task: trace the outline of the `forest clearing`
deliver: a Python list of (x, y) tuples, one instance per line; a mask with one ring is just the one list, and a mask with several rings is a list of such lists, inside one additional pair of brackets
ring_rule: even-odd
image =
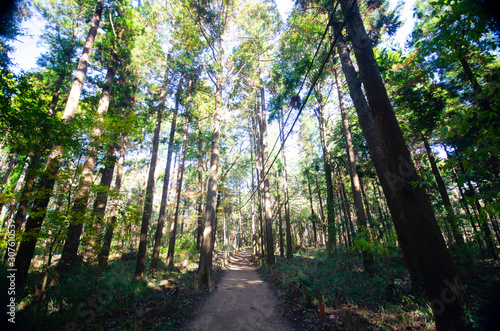
[[(427, 0), (394, 2), (381, 0), (147, 0), (17, 0), (4, 2), (0, 24), (0, 225), (2, 330), (496, 330), (500, 324), (500, 59), (499, 54), (500, 22), (491, 0)], [(14, 44), (38, 32), (37, 68), (18, 68)], [(406, 40), (396, 41), (396, 33), (410, 17), (414, 23)], [(40, 31), (26, 30), (29, 21)]]

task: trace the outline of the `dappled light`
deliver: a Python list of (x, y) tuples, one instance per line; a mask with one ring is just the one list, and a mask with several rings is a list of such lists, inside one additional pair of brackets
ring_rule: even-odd
[(392, 330), (496, 330), (500, 324), (500, 124), (500, 35), (498, 18), (487, 1), (471, 0), (210, 0), (85, 0), (14, 0), (0, 16), (0, 247), (2, 254), (0, 300), (6, 310), (0, 323), (4, 330)]

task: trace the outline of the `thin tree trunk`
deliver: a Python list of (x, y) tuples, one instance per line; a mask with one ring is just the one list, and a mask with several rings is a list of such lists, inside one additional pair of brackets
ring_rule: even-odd
[(203, 138), (201, 128), (201, 121), (198, 121), (198, 163), (197, 167), (198, 175), (198, 190), (199, 192), (197, 210), (197, 238), (196, 236), (197, 244), (197, 250), (200, 251), (201, 249), (201, 245), (203, 234), (203, 198), (204, 192), (203, 177)]
[(462, 161), (458, 160), (458, 164), (460, 169), (462, 173), (466, 179), (469, 189), (474, 199), (474, 203), (477, 211), (476, 215), (479, 225), (482, 229), (485, 242), (491, 255), (494, 259), (498, 259), (499, 257), (496, 251), (495, 245), (493, 241), (493, 237), (490, 228), (486, 219), (482, 217), (481, 208), (478, 198), (475, 192), (475, 189), (471, 181), (464, 168)]
[[(63, 146), (58, 145), (54, 147), (47, 161), (44, 172), (40, 180), (40, 188), (47, 193), (36, 199), (31, 209), (33, 216), (30, 216), (26, 222), (25, 233), (30, 234), (29, 239), (21, 243), (17, 254), (14, 268), (17, 270), (16, 280), (18, 291), (23, 291), (31, 262), (35, 249), (41, 227), (47, 211), (47, 207), (53, 190), (57, 175), (59, 171), (61, 158), (63, 153)], [(78, 65), (75, 77), (63, 115), (63, 119), (66, 123), (70, 123), (74, 117), (85, 78), (94, 42), (99, 26), (102, 13), (104, 0), (99, 0), (91, 22), (91, 26), (85, 43), (83, 52)]]
[(276, 182), (277, 202), (278, 223), (279, 235), (279, 246), (280, 256), (284, 258), (284, 250), (283, 229), (281, 208), (279, 180), (279, 170), (277, 170), (276, 173)]
[(189, 115), (186, 111), (186, 117), (184, 127), (184, 132), (179, 166), (178, 170), (177, 183), (176, 202), (175, 207), (174, 217), (172, 222), (169, 237), (169, 244), (166, 263), (169, 267), (174, 265), (175, 243), (180, 202), (181, 198), (182, 183), (183, 179), (184, 171), (185, 156), (187, 148), (188, 125), (189, 123)]
[(337, 178), (338, 182), (338, 187), (340, 188), (339, 201), (340, 204), (339, 209), (341, 208), (344, 214), (345, 222), (347, 224), (345, 228), (346, 233), (349, 245), (351, 248), (354, 244), (353, 239), (356, 233), (349, 208), (348, 206), (350, 205), (347, 195), (344, 182), (339, 169), (337, 170), (338, 174)]
[(283, 187), (284, 199), (285, 221), (286, 243), (286, 255), (287, 259), (291, 259), (293, 256), (291, 227), (289, 205), (288, 180), (287, 177), (287, 167), (285, 149), (284, 132), (285, 128), (283, 123), (284, 121), (283, 117), (284, 113), (282, 112), (279, 119), (280, 123), (280, 128), (279, 132), (281, 147), (282, 145), (281, 154), (283, 166)]
[(325, 220), (324, 215), (324, 211), (322, 199), (321, 192), (320, 188), (317, 173), (315, 169), (314, 172), (315, 182), (316, 188), (316, 192), (318, 196), (319, 205), (320, 209), (320, 217), (322, 228), (322, 239), (323, 237), (322, 243), (325, 244), (324, 237), (326, 233)]
[(261, 97), (261, 113), (256, 120), (260, 121), (261, 129), (261, 142), (262, 146), (263, 172), (264, 213), (265, 217), (265, 232), (266, 254), (266, 259), (268, 264), (271, 265), (275, 263), (274, 248), (272, 226), (272, 213), (271, 206), (270, 183), (269, 176), (270, 178), (270, 169), (265, 169), (270, 167), (268, 160), (268, 152), (267, 148), (268, 143), (267, 132), (267, 118), (265, 110), (265, 101), (264, 88), (260, 87)]
[(331, 160), (327, 145), (326, 144), (326, 121), (324, 111), (324, 103), (322, 94), (320, 89), (315, 89), (315, 93), (318, 103), (318, 107), (315, 113), (318, 119), (320, 132), (320, 137), (323, 155), (324, 168), (327, 193), (327, 217), (328, 237), (326, 250), (328, 258), (333, 258), (336, 253), (336, 233), (335, 220), (334, 199), (332, 175)]
[(454, 238), (457, 244), (460, 249), (466, 249), (464, 240), (462, 235), (457, 225), (454, 211), (444, 182), (441, 176), (428, 141), (427, 137), (422, 134), (422, 138), (424, 145), (431, 167), (433, 173), (437, 183), (438, 187), (447, 215), (446, 220), (451, 228)]
[(101, 235), (104, 225), (104, 218), (108, 203), (110, 188), (114, 173), (116, 162), (118, 155), (118, 149), (115, 143), (113, 146), (109, 146), (104, 159), (105, 168), (103, 170), (98, 192), (94, 204), (94, 214), (93, 216), (94, 220), (93, 235), (97, 235), (95, 242), (96, 243), (93, 250), (96, 254), (98, 262), (101, 255), (101, 251), (105, 248), (103, 240), (104, 239)]
[[(11, 155), (7, 167), (6, 171), (3, 175), (2, 182), (0, 185), (0, 193), (3, 193), (4, 188), (8, 180), (13, 169), (16, 164), (16, 157), (15, 155)], [(0, 209), (2, 209), (3, 205), (3, 201), (0, 206)]]
[[(162, 193), (157, 227), (156, 229), (152, 260), (150, 265), (151, 269), (156, 270), (160, 259), (160, 248), (163, 235), (163, 229), (165, 224), (166, 214), (166, 209), (168, 202), (168, 194), (170, 175), (171, 162), (173, 150), (177, 116), (182, 88), (183, 77), (181, 76), (177, 89), (175, 106), (171, 122), (171, 126), (168, 144), (167, 157)], [(164, 108), (166, 99), (168, 79), (168, 67), (167, 67), (161, 93), (160, 102), (161, 103), (160, 107)]]
[(68, 229), (67, 238), (64, 245), (61, 257), (58, 263), (58, 272), (64, 273), (76, 265), (77, 258), (80, 239), (85, 221), (85, 214), (93, 180), (93, 174), (97, 159), (98, 148), (101, 143), (101, 137), (104, 130), (104, 117), (108, 110), (113, 83), (115, 76), (115, 69), (110, 65), (103, 85), (103, 89), (98, 108), (97, 113), (99, 117), (92, 132), (89, 145), (81, 174), (77, 191), (75, 195), (73, 207), (70, 214), (71, 220)]
[(138, 251), (137, 258), (136, 269), (133, 277), (137, 280), (141, 280), (143, 278), (146, 262), (147, 239), (150, 221), (152, 212), (154, 196), (155, 172), (157, 160), (160, 134), (162, 118), (164, 107), (159, 107), (157, 111), (157, 116), (153, 139), (153, 147), (149, 169), (142, 216)]
[[(30, 157), (27, 157), (24, 162), (20, 175), (17, 180), (16, 184), (14, 188), (13, 193), (15, 197), (9, 202), (8, 212), (4, 218), (2, 223), (3, 223), (2, 229), (6, 229), (5, 224), (11, 220), (13, 221), (14, 212), (19, 203), (19, 199), (17, 197), (26, 180), (28, 169), (30, 167), (31, 159)], [(4, 260), (7, 258), (9, 249), (13, 249), (9, 246), (7, 246), (5, 255)], [(15, 228), (15, 222), (14, 224), (14, 230)]]
[(312, 192), (310, 182), (309, 174), (307, 173), (306, 175), (307, 179), (307, 183), (309, 196), (309, 200), (311, 213), (311, 220), (313, 231), (313, 242), (316, 247), (317, 244), (317, 238), (316, 219), (316, 214), (314, 211), (312, 197)]
[[(425, 191), (420, 187), (413, 187), (410, 183), (419, 180), (399, 126), (394, 113), (378, 68), (371, 44), (363, 25), (358, 6), (353, 0), (341, 0), (342, 11), (346, 16), (347, 30), (353, 44), (354, 51), (373, 117), (390, 172), (385, 174), (379, 173), (380, 181), (389, 184), (384, 186), (388, 194), (395, 194), (403, 209), (405, 220), (403, 224), (398, 224), (396, 228), (404, 227), (411, 232), (411, 237), (405, 235), (399, 241), (408, 240), (408, 244), (402, 246), (402, 250), (411, 250), (415, 256), (425, 285), (426, 291), (430, 298), (438, 330), (461, 330), (465, 328), (465, 312), (469, 305), (465, 290), (461, 283), (454, 264), (436, 220), (431, 206)], [(443, 293), (450, 293), (456, 300), (449, 300), (450, 296), (443, 297)]]
[[(265, 249), (263, 239), (263, 198), (262, 181), (263, 165), (261, 147), (261, 138), (260, 129), (257, 118), (255, 115), (254, 131), (255, 132), (254, 137), (256, 164), (257, 191), (257, 205), (258, 209), (257, 230), (258, 234), (257, 241), (259, 253), (260, 258), (265, 256)], [(259, 112), (258, 102), (256, 102), (255, 109), (256, 114)]]
[[(255, 162), (254, 159), (254, 149), (255, 145), (254, 140), (255, 142), (254, 136), (252, 133), (250, 137), (251, 145), (251, 161), (250, 159), (252, 170), (251, 186), (252, 196), (252, 207), (251, 205), (252, 211), (251, 209), (252, 217), (252, 238), (253, 256), (257, 256), (257, 240), (255, 214), (255, 175), (256, 169), (254, 169)], [(252, 123), (253, 121), (253, 116), (252, 118)]]
[[(37, 172), (42, 156), (41, 150), (37, 149), (31, 159), (27, 172), (18, 207), (15, 217), (14, 221), (16, 234), (20, 233), (22, 229), (22, 226), (26, 218), (29, 202), (31, 201), (31, 197), (33, 190), (35, 181), (37, 177)], [(17, 242), (16, 241), (14, 249), (15, 250), (17, 246)]]
[[(110, 222), (107, 225), (105, 233), (103, 240), (103, 246), (98, 255), (98, 263), (101, 268), (107, 266), (109, 254), (110, 252), (114, 229), (117, 221), (118, 206), (118, 202), (116, 199), (112, 205), (112, 209), (110, 214), (111, 218)], [(126, 152), (127, 139), (125, 137), (122, 141), (119, 153), (121, 153), (116, 162), (116, 173), (113, 190), (115, 194), (120, 192), (124, 169), (124, 163)]]
[(457, 53), (459, 61), (462, 66), (464, 72), (472, 87), (475, 94), (475, 97), (481, 107), (487, 111), (491, 111), (491, 106), (489, 100), (483, 95), (481, 86), (474, 75), (470, 66), (465, 56), (463, 47), (457, 44)]
[[(463, 205), (465, 211), (471, 223), (473, 230), (474, 233), (476, 233), (480, 234), (481, 232), (476, 226), (475, 221), (474, 223), (474, 218), (470, 210), (461, 185), (459, 185), (458, 179), (459, 177), (457, 172), (455, 168), (452, 163), (452, 169), (453, 173), (455, 176), (455, 183), (459, 191), (460, 197), (460, 199)], [(480, 249), (481, 254), (484, 258), (484, 249), (481, 236), (477, 236), (473, 235), (474, 238), (478, 245)], [(443, 145), (444, 149), (447, 154), (448, 158), (450, 158), (450, 156), (447, 151), (445, 146)]]
[(237, 239), (237, 243), (236, 247), (237, 251), (239, 251), (241, 247), (242, 237), (241, 239), (242, 233), (242, 224), (241, 205), (241, 197), (240, 193), (241, 191), (239, 185), (238, 186), (238, 222)]
[[(349, 125), (346, 108), (343, 95), (341, 79), (340, 79), (338, 70), (335, 66), (333, 70), (334, 73), (338, 96), (344, 134), (346, 142), (346, 151), (352, 191), (354, 204), (356, 211), (358, 230), (362, 238), (366, 240), (368, 243), (372, 242), (371, 234), (369, 230), (365, 210), (363, 206), (360, 179), (357, 170), (356, 162)], [(361, 248), (363, 259), (364, 270), (370, 274), (374, 273), (374, 263), (375, 265), (373, 254), (369, 248), (365, 248), (365, 244)]]

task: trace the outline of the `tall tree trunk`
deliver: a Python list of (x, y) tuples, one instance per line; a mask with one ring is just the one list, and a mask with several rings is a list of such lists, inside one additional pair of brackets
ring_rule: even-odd
[(446, 187), (438, 168), (431, 149), (428, 140), (426, 136), (422, 135), (422, 138), (426, 152), (428, 158), (431, 165), (431, 168), (435, 178), (438, 188), (440, 194), (447, 214), (446, 220), (451, 228), (454, 238), (457, 244), (460, 249), (466, 249), (465, 243), (462, 235), (456, 223), (456, 219)]
[(155, 172), (157, 160), (162, 118), (164, 109), (163, 105), (158, 106), (156, 124), (153, 139), (153, 146), (145, 195), (144, 201), (143, 212), (141, 221), (140, 238), (137, 257), (136, 269), (133, 277), (137, 280), (141, 280), (144, 274), (146, 259), (147, 239), (150, 221), (152, 212), (154, 196)]
[(264, 204), (265, 226), (266, 261), (270, 265), (275, 264), (274, 247), (272, 225), (271, 194), (270, 196), (270, 169), (267, 169), (270, 165), (268, 154), (267, 122), (267, 118), (265, 110), (265, 101), (264, 88), (260, 87), (261, 97), (261, 113), (256, 120), (260, 121), (261, 129), (262, 159), (263, 161), (263, 182)]
[[(8, 213), (5, 216), (2, 223), (3, 223), (2, 229), (5, 229), (5, 224), (10, 221), (13, 220), (14, 211), (16, 211), (16, 207), (18, 206), (19, 200), (17, 197), (26, 180), (28, 169), (30, 167), (31, 159), (30, 157), (27, 157), (24, 162), (20, 175), (17, 180), (13, 190), (14, 198), (11, 199), (9, 203)], [(7, 257), (9, 249), (7, 247), (5, 258)], [(14, 230), (15, 228), (15, 222), (14, 224)]]
[(475, 189), (471, 181), (464, 168), (462, 161), (458, 159), (458, 164), (460, 169), (466, 180), (470, 191), (474, 200), (474, 204), (477, 210), (476, 217), (481, 228), (483, 232), (483, 236), (491, 256), (495, 259), (499, 258), (498, 254), (496, 251), (496, 246), (493, 241), (493, 237), (490, 228), (486, 219), (482, 215), (481, 209), (482, 209), (477, 196), (475, 192)]
[(283, 189), (284, 199), (285, 221), (286, 243), (286, 255), (287, 259), (291, 259), (293, 256), (292, 243), (291, 224), (290, 220), (289, 203), (288, 183), (287, 174), (287, 167), (285, 150), (284, 129), (284, 121), (283, 117), (285, 113), (281, 112), (279, 120), (280, 124), (280, 128), (279, 132), (281, 147), (281, 153), (283, 168)]
[[(346, 140), (346, 151), (352, 191), (354, 204), (356, 211), (358, 230), (362, 238), (368, 242), (372, 242), (371, 234), (369, 230), (365, 210), (363, 206), (360, 179), (357, 170), (356, 162), (349, 125), (346, 108), (343, 95), (341, 79), (337, 68), (335, 66), (333, 70), (334, 73), (338, 96), (343, 128), (345, 140)], [(364, 270), (370, 274), (374, 273), (374, 263), (375, 265), (373, 254), (369, 248), (365, 248), (365, 244), (361, 248), (363, 259)]]
[[(420, 292), (419, 285), (420, 283), (416, 257), (412, 249), (408, 247), (403, 249), (404, 245), (409, 245), (410, 233), (405, 225), (405, 219), (403, 213), (403, 208), (400, 203), (397, 196), (389, 184), (390, 182), (382, 179), (387, 174), (390, 179), (391, 172), (389, 170), (387, 161), (381, 146), (380, 140), (376, 130), (373, 117), (361, 87), (361, 83), (358, 79), (358, 75), (351, 60), (349, 50), (342, 36), (339, 37), (337, 45), (337, 51), (340, 57), (343, 72), (344, 72), (351, 97), (358, 116), (358, 120), (364, 136), (366, 140), (370, 155), (381, 183), (393, 221), (396, 226), (396, 230), (403, 253), (409, 270), (413, 292)], [(334, 33), (338, 33), (340, 27), (334, 24)]]
[[(466, 214), (471, 222), (472, 227), (474, 233), (480, 234), (481, 232), (476, 226), (475, 221), (474, 223), (474, 218), (471, 212), (463, 191), (463, 189), (458, 180), (459, 177), (457, 172), (453, 164), (452, 164), (451, 168), (455, 177), (455, 183), (459, 191), (460, 197), (460, 199), (463, 205)], [(478, 245), (480, 249), (481, 254), (484, 258), (484, 249), (481, 236), (475, 236), (476, 235), (473, 236)], [(446, 149), (446, 148), (445, 144), (443, 146), (448, 158), (450, 158), (450, 155)]]
[(346, 225), (345, 229), (349, 246), (351, 247), (355, 244), (353, 242), (353, 238), (356, 233), (349, 208), (350, 203), (348, 199), (346, 191), (344, 182), (339, 168), (337, 171), (338, 175), (337, 176), (338, 185), (340, 193), (339, 196), (340, 197), (339, 202), (340, 206), (339, 207), (343, 212)]
[[(166, 214), (166, 209), (168, 202), (168, 195), (170, 175), (171, 162), (173, 150), (177, 116), (182, 88), (183, 77), (181, 76), (177, 89), (175, 106), (171, 122), (171, 126), (168, 144), (167, 157), (164, 179), (157, 226), (153, 250), (153, 254), (151, 262), (151, 269), (156, 270), (160, 259), (160, 253), (161, 243), (163, 236), (163, 229), (165, 224)], [(168, 67), (167, 67), (161, 93), (160, 101), (160, 105), (163, 109), (165, 105), (168, 80)]]
[(483, 109), (487, 111), (491, 111), (491, 106), (488, 98), (482, 92), (483, 90), (481, 86), (478, 82), (472, 71), (471, 67), (467, 61), (465, 53), (466, 51), (463, 46), (457, 44), (457, 53), (460, 64), (462, 65), (463, 71), (468, 79), (475, 94), (475, 97), (478, 103)]
[[(42, 153), (40, 149), (37, 149), (31, 159), (26, 175), (22, 191), (14, 221), (16, 234), (20, 233), (22, 229), (22, 226), (26, 218), (29, 203), (31, 200), (31, 196), (34, 188), (34, 184), (37, 177), (37, 171), (42, 157)], [(17, 246), (17, 242), (16, 241), (14, 249), (15, 250)]]
[[(107, 266), (109, 254), (110, 252), (114, 229), (117, 221), (118, 207), (118, 201), (116, 198), (112, 205), (112, 209), (110, 213), (110, 220), (106, 227), (105, 235), (104, 235), (102, 247), (98, 255), (98, 263), (101, 268)], [(124, 169), (124, 163), (126, 152), (127, 139), (123, 137), (119, 152), (120, 154), (116, 163), (116, 173), (113, 190), (115, 194), (120, 192)]]
[(185, 156), (187, 148), (188, 125), (189, 123), (189, 115), (186, 111), (185, 117), (186, 116), (184, 127), (184, 132), (182, 146), (181, 156), (178, 170), (177, 183), (177, 187), (175, 209), (173, 220), (171, 226), (169, 237), (169, 244), (166, 263), (169, 267), (174, 265), (175, 242), (177, 229), (177, 225), (181, 195), (184, 170)]
[(327, 193), (327, 217), (328, 237), (326, 250), (329, 258), (333, 258), (336, 253), (336, 233), (335, 220), (334, 197), (332, 176), (331, 159), (329, 151), (326, 142), (326, 135), (327, 125), (324, 112), (324, 105), (323, 96), (320, 89), (316, 89), (315, 92), (316, 98), (318, 102), (318, 107), (315, 112), (318, 119), (320, 132), (320, 139), (322, 148), (325, 178)]
[(99, 256), (101, 256), (101, 251), (105, 248), (103, 240), (104, 238), (100, 236), (104, 228), (104, 218), (108, 203), (110, 188), (114, 173), (116, 162), (118, 155), (118, 149), (115, 143), (111, 146), (109, 146), (104, 159), (104, 167), (96, 198), (93, 207), (94, 211), (93, 218), (94, 219), (93, 234), (95, 237), (97, 235), (93, 249), (99, 263)]
[[(263, 193), (262, 186), (263, 164), (261, 148), (261, 141), (260, 126), (258, 122), (257, 116), (254, 116), (255, 121), (254, 126), (254, 141), (255, 147), (256, 167), (257, 189), (257, 205), (258, 209), (257, 230), (258, 235), (257, 238), (257, 242), (259, 254), (260, 258), (265, 256), (265, 250), (263, 238)], [(259, 111), (258, 102), (256, 102), (255, 108), (255, 112), (257, 115)]]
[[(425, 191), (419, 187), (413, 187), (410, 183), (419, 180), (391, 105), (380, 74), (370, 41), (363, 25), (358, 6), (354, 0), (341, 0), (342, 11), (346, 17), (347, 29), (353, 45), (354, 51), (360, 71), (360, 75), (365, 88), (373, 118), (388, 165), (389, 173), (379, 174), (380, 182), (386, 182), (385, 188), (389, 189), (386, 195), (395, 194), (403, 209), (405, 220), (404, 224), (398, 224), (397, 228), (402, 226), (408, 229), (412, 235), (399, 238), (408, 241), (407, 245), (402, 246), (403, 250), (410, 250), (415, 254), (427, 293), (430, 298), (438, 330), (461, 330), (465, 328), (465, 310), (468, 306), (468, 299), (464, 288), (461, 283), (452, 259), (449, 253)], [(450, 291), (455, 300), (450, 300), (450, 296), (442, 296)]]
[(215, 110), (213, 126), (213, 136), (212, 140), (210, 164), (209, 175), (204, 216), (204, 226), (202, 243), (198, 271), (198, 284), (208, 284), (210, 291), (214, 291), (215, 285), (212, 273), (213, 234), (212, 233), (216, 215), (217, 199), (217, 189), (218, 173), (220, 153), (220, 139), (221, 117), (222, 108), (220, 110), (222, 99), (222, 82), (219, 76), (217, 83), (217, 88), (215, 100)]
[(238, 186), (238, 220), (237, 239), (237, 243), (236, 247), (237, 251), (239, 251), (241, 247), (242, 237), (242, 225), (241, 204), (241, 191), (239, 185)]
[[(324, 216), (324, 211), (321, 193), (316, 169), (314, 169), (314, 173), (315, 181), (316, 192), (318, 196), (319, 205), (320, 209), (320, 218), (322, 229), (322, 244), (325, 244), (326, 224)], [(316, 167), (316, 162), (315, 165)]]
[(90, 137), (90, 141), (80, 178), (78, 188), (75, 194), (74, 203), (70, 213), (70, 225), (69, 223), (67, 238), (64, 245), (61, 257), (58, 263), (58, 272), (63, 273), (76, 265), (77, 258), (80, 239), (85, 221), (85, 217), (88, 200), (90, 196), (94, 170), (97, 160), (98, 149), (101, 142), (101, 138), (104, 127), (104, 117), (108, 110), (113, 83), (115, 76), (115, 69), (110, 65), (103, 85), (103, 89), (99, 103), (97, 113), (99, 117), (94, 127)]
[[(252, 238), (253, 256), (257, 256), (257, 237), (256, 228), (255, 213), (256, 215), (255, 208), (255, 174), (256, 170), (254, 167), (255, 163), (254, 158), (254, 152), (255, 142), (254, 144), (255, 139), (253, 134), (250, 134), (251, 148), (250, 153), (251, 151), (251, 161), (250, 159), (252, 170), (251, 184), (252, 198), (252, 207), (251, 205), (252, 211), (251, 209), (252, 217)], [(252, 118), (252, 123), (253, 121), (253, 116)]]
[[(63, 146), (58, 145), (54, 147), (45, 166), (44, 172), (41, 177), (39, 187), (46, 193), (35, 200), (31, 210), (33, 215), (28, 218), (25, 229), (25, 233), (30, 234), (29, 239), (21, 243), (17, 254), (14, 268), (17, 270), (16, 281), (18, 290), (23, 291), (29, 269), (39, 235), (40, 230), (47, 211), (47, 207), (53, 190), (57, 175), (59, 171), (61, 158), (63, 153)], [(95, 12), (92, 18), (91, 25), (77, 69), (75, 77), (63, 115), (63, 120), (67, 123), (71, 122), (77, 110), (78, 102), (85, 79), (89, 61), (95, 39), (99, 26), (102, 13), (104, 0), (99, 0), (97, 4)]]
[(281, 208), (279, 180), (279, 170), (277, 170), (276, 173), (276, 182), (277, 202), (278, 223), (279, 231), (279, 246), (280, 256), (284, 258), (284, 249), (283, 230), (282, 217)]
[(381, 236), (380, 228), (374, 223), (374, 219), (371, 212), (370, 207), (369, 199), (365, 189), (365, 185), (363, 182), (363, 178), (360, 178), (361, 191), (364, 203), (366, 213), (367, 221), (367, 222), (370, 226), (373, 233), (372, 234), (372, 238), (377, 236), (377, 228), (378, 230), (378, 236)]
[[(16, 164), (17, 159), (15, 155), (11, 155), (8, 163), (7, 168), (5, 172), (2, 176), (2, 181), (0, 185), (0, 193), (3, 193), (4, 188), (8, 180), (13, 169)], [(0, 209), (2, 209), (3, 205), (3, 201), (0, 206)]]
[[(199, 194), (198, 192), (197, 217), (197, 238), (196, 236), (197, 244), (197, 250), (200, 251), (201, 249), (201, 245), (203, 233), (203, 197), (204, 193), (203, 176), (203, 138), (201, 128), (201, 121), (198, 121), (198, 163), (197, 167), (198, 177), (198, 188)], [(252, 174), (253, 177), (253, 171)]]
[(317, 239), (316, 218), (316, 213), (314, 212), (312, 196), (312, 193), (309, 175), (308, 173), (306, 174), (307, 178), (307, 183), (309, 196), (309, 200), (311, 213), (311, 220), (313, 231), (313, 241), (314, 245), (317, 245)]

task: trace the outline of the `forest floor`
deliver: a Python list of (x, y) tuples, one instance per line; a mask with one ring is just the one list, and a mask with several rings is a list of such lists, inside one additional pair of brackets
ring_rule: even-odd
[[(273, 291), (281, 302), (285, 311), (285, 315), (300, 331), (333, 330), (434, 330), (435, 328), (429, 305), (421, 296), (412, 292), (408, 274), (401, 256), (397, 254), (389, 254), (378, 259), (378, 272), (372, 277), (363, 272), (361, 256), (352, 251), (348, 254), (339, 254), (335, 260), (327, 259), (324, 248), (307, 247), (296, 252), (292, 261), (276, 255), (276, 264), (272, 266), (264, 266), (258, 270), (262, 278), (269, 283)], [(498, 330), (500, 320), (500, 264), (493, 260), (477, 260), (479, 261), (457, 264), (462, 281), (469, 295), (471, 309), (468, 318), (467, 330)]]
[(245, 330), (278, 331), (293, 330), (292, 326), (282, 315), (283, 309), (280, 303), (267, 283), (263, 281), (257, 272), (257, 266), (251, 261), (252, 253), (251, 249), (245, 249), (230, 257), (228, 265), (215, 293), (209, 297), (205, 303), (196, 311), (191, 322), (187, 323), (184, 329), (193, 331), (198, 330)]
[[(348, 251), (332, 260), (326, 256), (324, 247), (305, 247), (295, 252), (292, 260), (277, 256), (275, 265), (258, 267), (253, 261), (251, 249), (245, 249), (231, 255), (225, 266), (222, 251), (213, 252), (217, 291), (210, 293), (205, 285), (196, 289), (196, 245), (189, 249), (180, 244), (174, 268), (161, 265), (156, 272), (148, 271), (142, 281), (131, 280), (136, 264), (136, 255), (132, 253), (120, 254), (110, 260), (108, 268), (101, 270), (96, 265), (84, 263), (66, 276), (48, 287), (45, 300), (37, 307), (35, 288), (40, 288), (44, 273), (42, 268), (36, 269), (29, 275), (27, 296), (20, 303), (16, 318), (16, 330), (134, 330), (134, 324), (140, 321), (144, 330), (328, 330), (434, 330), (434, 325), (428, 302), (411, 292), (410, 282), (403, 258), (396, 252), (384, 252), (378, 256), (378, 272), (371, 276), (363, 272), (361, 256), (354, 251)], [(477, 260), (456, 265), (470, 298), (471, 309), (468, 330), (498, 330), (500, 321), (500, 262), (492, 260)], [(4, 298), (7, 272), (5, 268), (0, 268), (0, 304)], [(139, 307), (143, 312), (141, 319), (137, 315)], [(53, 265), (49, 270), (51, 275), (55, 273)]]

